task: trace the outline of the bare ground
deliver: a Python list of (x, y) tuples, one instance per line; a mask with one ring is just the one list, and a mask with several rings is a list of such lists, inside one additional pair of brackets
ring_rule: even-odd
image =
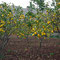
[(29, 38), (28, 42), (26, 39), (16, 39), (18, 38), (14, 35), (15, 36), (12, 36), (7, 45), (5, 49), (4, 50), (5, 58), (1, 59), (4, 60), (60, 60), (60, 39), (55, 39), (51, 38), (43, 40), (41, 49), (39, 45), (41, 44), (39, 44), (40, 40), (35, 37), (29, 37)]

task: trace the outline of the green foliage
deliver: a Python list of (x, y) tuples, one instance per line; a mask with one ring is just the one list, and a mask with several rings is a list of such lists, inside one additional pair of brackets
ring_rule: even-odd
[(35, 14), (29, 11), (26, 13), (26, 16), (30, 16), (35, 17)]
[[(35, 14), (33, 13), (31, 12), (33, 11), (28, 11), (25, 16), (23, 13), (23, 9), (22, 11), (21, 7), (20, 7), (15, 8), (15, 7), (13, 4), (11, 8), (11, 6), (6, 4), (7, 3), (2, 3), (4, 4), (0, 4), (0, 12), (1, 10), (0, 15), (0, 40), (3, 41), (4, 44), (2, 44), (1, 49), (3, 45), (4, 48), (5, 44), (7, 44), (10, 36), (11, 35), (13, 34), (14, 36), (14, 34), (18, 36), (20, 38), (27, 38), (31, 33), (33, 37), (34, 36), (35, 36), (39, 38), (44, 37), (42, 38), (48, 37), (49, 38), (53, 33), (58, 32), (59, 34), (60, 21), (59, 23), (60, 19), (59, 14), (59, 10), (58, 10), (56, 5), (56, 8), (54, 10), (50, 9), (48, 9), (47, 8), (46, 13), (43, 13), (39, 10), (36, 11), (39, 12)], [(44, 2), (41, 0), (33, 0), (38, 2), (41, 3), (40, 8), (43, 6), (43, 2), (42, 4), (41, 1)], [(32, 4), (30, 8), (32, 9)]]
[(31, 12), (35, 9), (35, 5), (32, 4), (32, 2), (30, 2), (30, 6), (27, 6), (29, 12), (30, 10)]
[(7, 53), (8, 51), (9, 53), (13, 50), (9, 49), (8, 49)]
[(41, 11), (42, 10), (44, 9), (44, 0), (30, 0), (32, 1), (38, 5)]
[(54, 55), (54, 53), (50, 53), (50, 55)]

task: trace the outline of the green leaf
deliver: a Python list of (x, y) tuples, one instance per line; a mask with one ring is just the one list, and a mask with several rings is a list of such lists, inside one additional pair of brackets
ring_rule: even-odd
[(54, 53), (50, 53), (50, 55), (54, 55)]
[(11, 52), (10, 48), (9, 50), (8, 48), (8, 52)]

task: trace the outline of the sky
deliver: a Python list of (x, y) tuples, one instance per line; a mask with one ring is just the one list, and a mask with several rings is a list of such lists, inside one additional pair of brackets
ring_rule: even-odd
[[(29, 4), (30, 0), (0, 0), (0, 3), (2, 3), (2, 1), (8, 3), (6, 4), (12, 3), (17, 6), (19, 6), (19, 5), (24, 8), (27, 8), (25, 7), (29, 6)], [(45, 0), (45, 2), (50, 2), (48, 4), (50, 5), (52, 3), (52, 0)], [(50, 6), (50, 7), (51, 7), (52, 6)]]

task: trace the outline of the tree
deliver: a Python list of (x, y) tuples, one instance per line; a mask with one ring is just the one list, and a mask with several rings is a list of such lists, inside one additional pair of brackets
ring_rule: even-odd
[(28, 10), (32, 12), (33, 9), (35, 9), (35, 5), (32, 4), (32, 2), (30, 2), (30, 6), (27, 6), (28, 9), (30, 9)]
[(43, 11), (44, 7), (45, 7), (44, 4), (44, 0), (30, 0), (32, 1), (38, 5), (39, 9)]
[[(15, 6), (11, 6), (7, 4), (5, 2), (4, 3), (0, 4), (0, 40), (2, 43), (0, 44), (0, 53), (1, 51), (6, 45), (8, 43), (10, 35), (12, 34), (15, 33), (16, 29), (19, 27), (15, 27), (18, 26), (19, 24), (18, 24), (20, 21), (18, 21), (18, 18), (20, 17), (21, 14), (23, 13), (21, 12), (22, 11), (20, 7), (15, 8)], [(20, 10), (20, 11), (19, 11)], [(17, 12), (18, 11), (18, 12)], [(19, 13), (18, 13), (19, 12)], [(17, 13), (17, 14), (16, 13)]]
[[(57, 32), (60, 33), (59, 29), (60, 23), (60, 19), (59, 15), (60, 17), (60, 12), (58, 11), (60, 11), (59, 7), (60, 9), (60, 4), (59, 0), (53, 0), (53, 1), (52, 5), (53, 4), (54, 8), (53, 14), (53, 18), (55, 18), (54, 22), (57, 22), (52, 24), (55, 25), (57, 29)], [(56, 4), (54, 4), (55, 3), (56, 1)]]

